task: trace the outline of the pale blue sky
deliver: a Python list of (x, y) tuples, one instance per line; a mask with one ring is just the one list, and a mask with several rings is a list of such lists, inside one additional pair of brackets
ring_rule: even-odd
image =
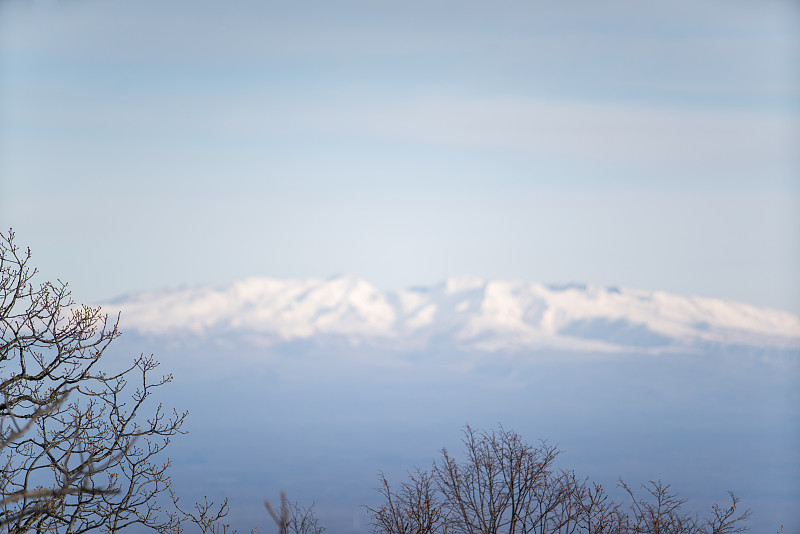
[(302, 277), (352, 273), (385, 289), (433, 283), (453, 273), (546, 282), (580, 281), (727, 298), (800, 313), (800, 9), (796, 2), (464, 2), (50, 1), (0, 0), (0, 226), (16, 228), (19, 242), (30, 245), (44, 274), (70, 281), (78, 300), (101, 300), (124, 292), (186, 284), (230, 281), (250, 276)]

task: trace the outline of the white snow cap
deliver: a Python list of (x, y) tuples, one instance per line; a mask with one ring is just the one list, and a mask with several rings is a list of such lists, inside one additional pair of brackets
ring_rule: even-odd
[(260, 335), (266, 343), (318, 338), (340, 338), (357, 345), (370, 344), (400, 350), (425, 348), (434, 340), (462, 350), (514, 351), (552, 348), (577, 351), (686, 350), (704, 344), (800, 349), (800, 318), (784, 311), (764, 309), (729, 301), (624, 288), (605, 288), (588, 285), (551, 286), (516, 281), (486, 280), (461, 275), (429, 287), (382, 292), (368, 282), (350, 275), (327, 279), (292, 279), (252, 278), (222, 286), (206, 286), (142, 293), (118, 299), (104, 308), (122, 311), (122, 328), (154, 335), (182, 333), (201, 336), (241, 332)]

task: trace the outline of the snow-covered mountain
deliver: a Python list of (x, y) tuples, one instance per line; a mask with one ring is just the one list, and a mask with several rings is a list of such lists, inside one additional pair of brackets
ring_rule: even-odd
[(233, 334), (265, 346), (301, 340), (413, 351), (445, 347), (458, 350), (509, 351), (550, 349), (555, 350), (605, 352), (693, 350), (698, 347), (734, 345), (793, 350), (800, 348), (800, 318), (789, 313), (715, 299), (684, 296), (627, 288), (605, 288), (588, 285), (553, 286), (515, 281), (491, 281), (468, 277), (454, 277), (434, 286), (383, 292), (364, 280), (349, 275), (328, 279), (283, 280), (267, 278), (253, 278), (227, 285), (192, 287), (123, 296), (103, 308), (122, 311), (122, 329), (147, 335), (214, 336)]

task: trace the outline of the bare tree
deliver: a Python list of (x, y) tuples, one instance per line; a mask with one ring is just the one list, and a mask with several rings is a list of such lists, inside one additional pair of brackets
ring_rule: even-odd
[(579, 498), (581, 486), (571, 473), (556, 470), (553, 465), (560, 451), (544, 442), (538, 448), (524, 442), (517, 433), (500, 428), (496, 431), (478, 432), (467, 426), (464, 433), (467, 460), (460, 464), (444, 449), (439, 463), (434, 465), (433, 471), (444, 499), (460, 532), (472, 534), (510, 532), (560, 532), (576, 522), (575, 500)]
[(686, 501), (678, 496), (669, 485), (659, 481), (651, 481), (642, 487), (647, 495), (638, 498), (629, 486), (620, 480), (620, 485), (631, 498), (630, 514), (627, 518), (628, 532), (637, 533), (643, 532), (655, 534), (693, 534), (697, 533), (718, 534), (737, 534), (747, 530), (746, 522), (750, 515), (750, 510), (736, 512), (740, 499), (730, 492), (731, 505), (727, 507), (713, 505), (710, 518), (702, 519), (684, 512), (682, 508)]
[(620, 480), (620, 486), (631, 499), (627, 506), (615, 503), (601, 485), (577, 478), (574, 472), (556, 468), (555, 462), (560, 453), (557, 448), (544, 442), (537, 446), (528, 445), (516, 432), (504, 430), (476, 431), (467, 426), (464, 432), (465, 459), (459, 463), (446, 449), (429, 472), (415, 470), (396, 492), (381, 474), (383, 505), (369, 509), (373, 517), (373, 532), (391, 534), (601, 534), (736, 534), (744, 531), (750, 511), (736, 512), (739, 501), (731, 492), (731, 505), (727, 507), (714, 506), (710, 518), (702, 519), (684, 512), (684, 502), (664, 483), (653, 481), (645, 488), (645, 497), (640, 497)]
[(620, 505), (614, 503), (601, 484), (586, 482), (581, 493), (582, 498), (577, 502), (577, 532), (589, 534), (622, 533), (628, 532), (627, 526), (629, 522), (627, 515), (622, 511)]
[[(231, 528), (230, 524), (224, 521), (229, 512), (228, 500), (226, 498), (218, 508), (213, 501), (209, 501), (207, 495), (202, 502), (196, 502), (194, 506), (194, 511), (186, 511), (180, 507), (179, 499), (171, 490), (170, 492), (174, 505), (181, 517), (179, 532), (183, 530), (183, 524), (187, 522), (194, 524), (202, 534), (236, 534), (236, 530)], [(255, 534), (256, 530), (251, 532)]]
[(289, 504), (290, 513), (287, 525), (287, 534), (322, 534), (326, 531), (325, 527), (321, 526), (314, 512), (315, 502), (307, 507), (296, 502)]
[(37, 270), (29, 266), (30, 250), (21, 250), (14, 243), (14, 233), (0, 234), (0, 456), (4, 467), (0, 476), (0, 525), (8, 532), (19, 533), (28, 531), (77, 533), (95, 530), (118, 532), (137, 523), (166, 533), (180, 526), (175, 512), (161, 509), (155, 497), (169, 489), (168, 461), (160, 454), (175, 434), (179, 433), (187, 413), (169, 412), (152, 400), (153, 393), (172, 379), (171, 375), (154, 377), (158, 362), (142, 354), (121, 372), (107, 373), (98, 364), (110, 344), (119, 336), (118, 319), (110, 319), (99, 307), (76, 306), (65, 283), (35, 283)]
[(398, 491), (393, 490), (385, 476), (381, 473), (381, 486), (379, 490), (384, 498), (384, 503), (376, 508), (366, 507), (373, 516), (373, 526), (377, 531), (392, 534), (449, 534), (454, 530), (448, 511), (441, 500), (433, 475), (427, 472), (416, 469), (409, 476), (409, 482), (403, 482)]
[(264, 501), (265, 507), (279, 529), (279, 534), (321, 534), (326, 530), (319, 523), (313, 511), (314, 503), (307, 507), (294, 503), (289, 503), (285, 492), (281, 492), (281, 507), (279, 512), (274, 509), (268, 499)]
[(652, 534), (679, 534), (701, 532), (697, 518), (683, 511), (682, 508), (686, 501), (679, 498), (669, 485), (662, 482), (652, 480), (642, 487), (647, 495), (643, 497), (637, 497), (634, 492), (624, 481), (620, 480), (619, 484), (631, 498), (630, 515), (626, 516), (629, 532), (644, 532)]
[[(747, 531), (746, 523), (752, 512), (748, 509), (737, 511), (737, 506), (741, 501), (733, 492), (729, 492), (731, 504), (726, 507), (715, 504), (712, 508), (712, 516), (704, 521), (704, 527), (703, 531), (712, 534), (738, 534)], [(781, 525), (781, 532), (784, 530)]]

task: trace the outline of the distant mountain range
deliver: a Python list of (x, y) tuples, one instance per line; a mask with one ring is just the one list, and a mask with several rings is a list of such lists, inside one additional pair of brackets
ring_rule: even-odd
[(203, 337), (234, 336), (262, 346), (300, 341), (410, 351), (444, 348), (471, 351), (500, 351), (551, 350), (575, 352), (688, 351), (706, 347), (740, 346), (770, 349), (800, 350), (800, 318), (791, 314), (718, 299), (674, 295), (658, 291), (573, 284), (558, 286), (512, 281), (486, 280), (469, 277), (452, 277), (437, 285), (382, 292), (366, 281), (349, 275), (326, 279), (293, 279), (253, 278), (231, 284), (182, 288), (126, 295), (104, 305), (106, 311), (121, 310), (123, 330), (151, 336)]

